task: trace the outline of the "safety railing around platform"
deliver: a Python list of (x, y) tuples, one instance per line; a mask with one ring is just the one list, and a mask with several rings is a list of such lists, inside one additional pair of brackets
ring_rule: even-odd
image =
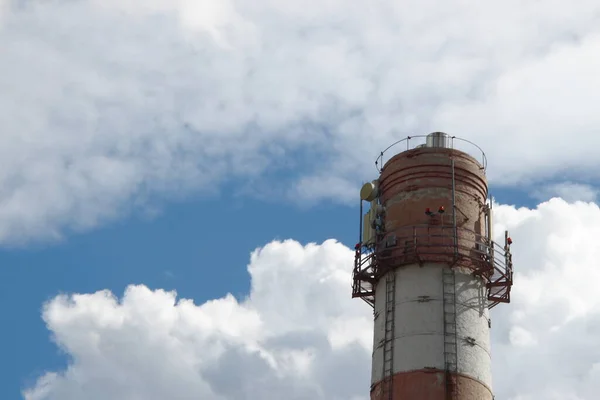
[(512, 258), (510, 251), (510, 240), (506, 234), (504, 247), (484, 236), (466, 228), (447, 226), (418, 225), (400, 228), (378, 235), (375, 246), (369, 247), (357, 244), (355, 251), (355, 261), (353, 275), (353, 297), (361, 297), (369, 304), (374, 305), (375, 285), (378, 279), (388, 271), (408, 264), (441, 263), (456, 268), (470, 269), (474, 275), (481, 277), (486, 283), (490, 309), (499, 303), (506, 303), (510, 301), (510, 290), (513, 281)]
[[(427, 141), (431, 139), (430, 135), (412, 135), (400, 140), (390, 145), (380, 153), (375, 162), (375, 166), (380, 174), (385, 162), (386, 153), (391, 150), (395, 151), (393, 155), (397, 154), (397, 153), (422, 147), (429, 147)], [(481, 164), (481, 168), (485, 171), (487, 168), (487, 158), (485, 152), (476, 144), (468, 140), (453, 136), (448, 136), (445, 137), (448, 141), (447, 147), (430, 147), (433, 149), (438, 149), (443, 150), (448, 148), (458, 150), (468, 154)], [(386, 159), (390, 160), (391, 156)]]

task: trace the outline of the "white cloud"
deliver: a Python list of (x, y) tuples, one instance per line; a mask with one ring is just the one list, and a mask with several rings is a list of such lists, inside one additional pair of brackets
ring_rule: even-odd
[[(41, 378), (36, 387), (25, 393), (26, 400), (57, 399), (199, 399), (297, 399), (316, 398), (345, 400), (363, 398), (369, 387), (370, 310), (349, 298), (349, 267), (354, 253), (341, 244), (331, 240), (319, 245), (302, 246), (293, 241), (271, 243), (253, 254), (249, 269), (253, 277), (251, 298), (241, 303), (229, 296), (196, 306), (189, 300), (176, 300), (175, 293), (150, 290), (143, 286), (130, 286), (121, 300), (106, 291), (85, 295), (59, 296), (45, 306), (44, 317), (59, 346), (73, 358), (68, 371), (49, 374)], [(343, 386), (337, 383), (348, 380)]]
[[(176, 301), (175, 294), (150, 290), (143, 286), (131, 286), (120, 301), (107, 292), (56, 298), (45, 306), (44, 317), (57, 342), (72, 359), (67, 371), (47, 374), (26, 392), (26, 400), (133, 399), (289, 399), (368, 399), (372, 316), (371, 311), (362, 301), (350, 299), (350, 274), (354, 251), (332, 240), (304, 246), (292, 240), (271, 243), (253, 253), (248, 267), (253, 281), (249, 298), (240, 303), (230, 296), (196, 306), (189, 300)], [(600, 333), (600, 293), (596, 288), (600, 275), (596, 261), (600, 256), (600, 248), (594, 244), (600, 233), (600, 208), (594, 204), (553, 199), (533, 209), (496, 206), (497, 234), (508, 228), (511, 232), (516, 273), (512, 304), (496, 307), (492, 313), (494, 386), (497, 398), (512, 400), (571, 399), (592, 400), (598, 398), (600, 354), (596, 339)]]
[[(330, 1), (142, 0), (49, 1), (9, 2), (0, 23), (0, 224), (0, 242), (59, 237), (65, 229), (86, 229), (135, 209), (152, 206), (153, 199), (217, 190), (225, 179), (261, 177), (263, 173), (292, 168), (292, 176), (280, 183), (279, 195), (292, 194), (293, 198), (326, 196), (345, 201), (358, 180), (373, 178), (373, 156), (398, 137), (442, 129), (476, 141), (489, 152), (492, 180), (509, 183), (583, 170), (589, 179), (598, 179), (596, 158), (598, 117), (593, 105), (598, 102), (597, 58), (600, 29), (597, 19), (600, 3), (584, 0), (571, 4), (550, 0), (545, 2), (513, 0), (496, 4), (407, 0), (402, 2)], [(300, 152), (302, 161), (289, 161)]]

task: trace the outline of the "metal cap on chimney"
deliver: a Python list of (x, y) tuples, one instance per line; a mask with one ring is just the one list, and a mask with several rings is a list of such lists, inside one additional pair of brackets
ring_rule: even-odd
[(443, 132), (434, 132), (427, 135), (426, 140), (426, 147), (450, 148), (450, 136)]

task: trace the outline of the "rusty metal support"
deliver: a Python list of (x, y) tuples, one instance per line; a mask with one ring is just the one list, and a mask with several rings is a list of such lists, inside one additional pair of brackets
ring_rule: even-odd
[[(396, 245), (392, 248), (395, 255), (386, 255), (377, 249), (368, 249), (362, 246), (356, 249), (353, 276), (353, 297), (360, 297), (372, 305), (374, 298), (374, 282), (388, 271), (382, 270), (381, 265), (393, 265), (397, 268), (407, 264), (428, 262), (437, 263), (445, 263), (472, 270), (474, 274), (485, 280), (488, 293), (489, 307), (492, 308), (499, 303), (506, 303), (510, 301), (510, 291), (513, 282), (512, 269), (512, 256), (507, 242), (503, 248), (495, 242), (488, 242), (488, 236), (479, 234), (466, 228), (446, 226), (432, 227), (428, 225), (415, 225), (388, 231), (378, 243), (384, 243), (386, 235), (396, 235)], [(456, 237), (462, 238), (457, 245), (452, 245), (452, 251), (448, 244), (449, 238), (454, 242)], [(489, 257), (490, 253), (503, 253), (503, 257)], [(366, 249), (367, 253), (363, 253), (362, 249)]]

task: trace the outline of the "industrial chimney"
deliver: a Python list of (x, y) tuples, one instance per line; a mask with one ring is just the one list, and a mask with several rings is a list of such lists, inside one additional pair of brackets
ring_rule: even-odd
[[(371, 400), (493, 400), (492, 392), (489, 309), (500, 303), (509, 303), (513, 276), (509, 234), (505, 232), (503, 246), (493, 242), (492, 202), (488, 198), (485, 154), (475, 144), (441, 132), (435, 132), (425, 136), (412, 136), (395, 143), (380, 155), (376, 162), (380, 178), (364, 185), (360, 191), (361, 201), (360, 241), (356, 246), (352, 296), (361, 298), (374, 307), (374, 346), (372, 360)], [(397, 146), (402, 146), (404, 150), (383, 164), (384, 153)], [(478, 158), (454, 147), (459, 144), (472, 147)], [(370, 204), (368, 212), (363, 214), (364, 203)]]

